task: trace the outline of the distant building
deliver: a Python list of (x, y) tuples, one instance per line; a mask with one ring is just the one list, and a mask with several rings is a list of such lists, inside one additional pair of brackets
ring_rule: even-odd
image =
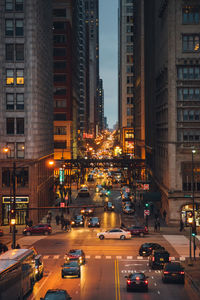
[(98, 94), (98, 104), (97, 108), (98, 118), (97, 123), (98, 127), (98, 131), (102, 131), (104, 128), (104, 97), (103, 80), (101, 79), (99, 79)]
[[(10, 210), (12, 206), (13, 198), (13, 183), (12, 179), (13, 169), (16, 165), (16, 175), (14, 179), (16, 188), (16, 209), (26, 209), (16, 211), (16, 224), (25, 224), (25, 217), (32, 219), (34, 223), (38, 222), (45, 212), (39, 207), (49, 206), (53, 200), (53, 170), (49, 169), (47, 163), (49, 158), (52, 158), (53, 152), (53, 95), (52, 88), (53, 84), (52, 55), (52, 4), (50, 0), (38, 0), (14, 1), (6, 0), (0, 2), (0, 76), (1, 80), (0, 91), (0, 209), (0, 223), (4, 225), (9, 224)], [(2, 151), (5, 146), (8, 150), (7, 155)], [(37, 210), (26, 210), (29, 208), (38, 208)]]
[[(123, 128), (129, 128), (133, 130), (134, 126), (134, 55), (133, 51), (134, 47), (134, 13), (135, 1), (131, 0), (119, 0), (119, 35), (118, 42), (119, 40), (118, 51), (118, 80), (119, 84), (118, 101), (118, 115), (119, 127), (121, 135), (121, 143), (123, 143)], [(134, 140), (131, 141), (131, 145)], [(122, 149), (125, 151), (127, 149)], [(132, 150), (134, 151), (134, 147)]]

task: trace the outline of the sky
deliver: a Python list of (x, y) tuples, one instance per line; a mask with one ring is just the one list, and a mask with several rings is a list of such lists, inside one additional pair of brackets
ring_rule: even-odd
[(108, 121), (109, 128), (112, 128), (114, 124), (118, 121), (118, 64), (118, 4), (118, 0), (99, 0), (99, 40), (100, 72), (100, 76), (103, 80), (104, 92), (104, 116), (106, 116)]

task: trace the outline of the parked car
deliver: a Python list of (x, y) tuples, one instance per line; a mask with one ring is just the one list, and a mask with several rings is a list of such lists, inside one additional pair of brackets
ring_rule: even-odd
[(81, 227), (79, 226), (84, 227), (84, 221), (85, 223), (84, 216), (82, 215), (76, 215), (72, 218), (71, 222), (71, 226), (74, 227)]
[(105, 202), (104, 205), (104, 211), (114, 211), (114, 207), (115, 208), (112, 202), (108, 201), (109, 202)]
[(148, 292), (148, 276), (147, 276), (143, 273), (140, 272), (136, 273), (132, 273), (127, 276), (124, 277), (127, 278), (126, 284), (127, 292), (137, 290), (135, 291), (141, 290), (147, 292)]
[(163, 269), (164, 265), (169, 262), (170, 258), (169, 252), (165, 250), (153, 250), (152, 254), (149, 257), (149, 267), (152, 269)]
[(146, 243), (142, 244), (139, 250), (139, 254), (140, 256), (144, 256), (146, 257), (150, 255), (151, 255), (153, 250), (165, 250), (165, 248), (159, 244), (155, 243)]
[(148, 234), (148, 230), (147, 226), (138, 226), (130, 225), (132, 226), (128, 226), (127, 229), (128, 230), (130, 231), (132, 236), (136, 235), (140, 235), (138, 236), (142, 237), (147, 234)]
[(164, 283), (167, 282), (176, 282), (183, 283), (184, 285), (185, 279), (185, 274), (183, 266), (178, 262), (172, 262), (165, 264), (165, 265), (163, 269), (162, 276), (162, 280)]
[(128, 231), (126, 231), (122, 229), (119, 228), (116, 228), (102, 232), (97, 233), (97, 237), (101, 240), (106, 239), (122, 239), (120, 240), (130, 239), (131, 237), (131, 233)]
[(42, 255), (38, 254), (40, 255), (35, 256), (35, 279), (38, 280), (42, 278), (43, 277), (44, 267), (42, 259)]
[(40, 298), (40, 300), (70, 300), (72, 299), (69, 294), (68, 294), (66, 290), (55, 289), (51, 289), (46, 292), (48, 293), (46, 293), (44, 298)]
[(42, 234), (46, 235), (51, 234), (52, 230), (52, 227), (50, 225), (46, 224), (39, 224), (37, 225), (33, 225), (35, 226), (28, 227), (23, 230), (23, 234), (29, 236), (35, 234)]
[(63, 279), (65, 276), (76, 277), (80, 278), (81, 274), (81, 272), (80, 265), (78, 261), (70, 261), (72, 260), (69, 261), (64, 263), (62, 266), (61, 275)]
[(91, 217), (88, 221), (88, 227), (100, 227), (100, 221), (98, 217)]
[(83, 250), (81, 249), (71, 249), (65, 256), (66, 261), (78, 261), (80, 265), (81, 264), (84, 264), (85, 262), (85, 254)]
[(85, 208), (81, 209), (80, 213), (85, 216), (89, 216), (93, 215), (94, 211), (94, 209), (90, 207)]
[(3, 236), (3, 231), (4, 230), (0, 229), (0, 236)]

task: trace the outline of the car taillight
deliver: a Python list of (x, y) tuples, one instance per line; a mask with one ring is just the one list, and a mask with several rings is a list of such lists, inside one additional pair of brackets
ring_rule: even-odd
[(143, 281), (146, 283), (144, 284), (148, 284), (148, 281), (147, 280)]
[(152, 250), (152, 248), (149, 248), (149, 250)]
[(131, 284), (131, 280), (129, 278), (127, 281), (127, 284)]
[(182, 274), (180, 275), (184, 275), (184, 271), (182, 271), (178, 273)]
[(164, 271), (164, 274), (169, 274), (169, 272), (168, 271)]
[(155, 261), (155, 257), (152, 257), (152, 261)]
[(171, 257), (169, 257), (169, 261), (171, 261)]
[(140, 280), (140, 277), (136, 277), (136, 280)]
[(51, 230), (51, 227), (48, 227), (49, 230)]

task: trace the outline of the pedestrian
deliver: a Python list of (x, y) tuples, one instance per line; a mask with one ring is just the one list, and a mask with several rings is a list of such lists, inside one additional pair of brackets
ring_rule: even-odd
[(155, 214), (155, 220), (157, 220), (159, 216), (158, 210)]
[(157, 228), (159, 232), (160, 230), (160, 219), (158, 217), (157, 222)]
[(19, 244), (17, 244), (16, 247), (16, 249), (20, 249), (21, 248)]
[(59, 225), (60, 221), (60, 216), (57, 214), (55, 218), (56, 220), (56, 224)]
[(27, 228), (29, 225), (29, 220), (27, 215), (25, 218), (25, 224)]
[(62, 213), (60, 220), (61, 222), (61, 230), (63, 230), (65, 224), (64, 219), (64, 217)]
[(64, 219), (64, 223), (65, 231), (70, 231), (70, 222), (67, 218), (65, 221)]
[(184, 229), (184, 224), (181, 218), (180, 223), (180, 231), (181, 233)]
[(47, 224), (50, 225), (51, 224), (51, 220), (49, 214), (47, 216)]
[(166, 221), (166, 217), (167, 213), (165, 209), (163, 212), (163, 217), (165, 223)]
[(157, 219), (155, 219), (154, 226), (154, 232), (157, 232), (157, 228), (158, 224), (157, 223)]

